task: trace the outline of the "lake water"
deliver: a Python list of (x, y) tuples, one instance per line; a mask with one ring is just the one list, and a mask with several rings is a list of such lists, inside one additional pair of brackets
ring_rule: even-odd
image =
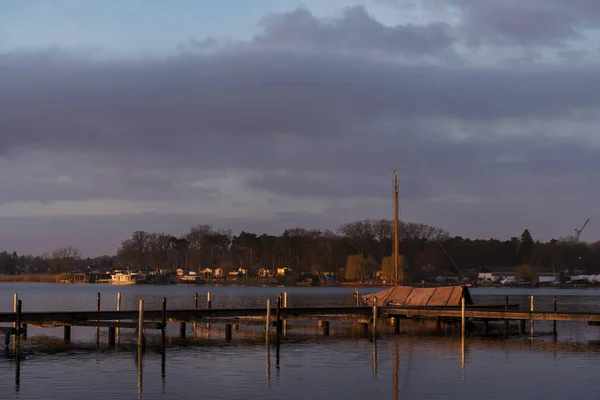
[[(219, 399), (503, 399), (593, 398), (597, 393), (597, 370), (600, 366), (600, 328), (577, 322), (559, 322), (557, 340), (551, 335), (552, 324), (536, 322), (534, 339), (516, 335), (505, 338), (499, 326), (492, 326), (492, 337), (470, 336), (463, 342), (457, 332), (449, 327), (439, 333), (431, 322), (416, 322), (402, 325), (404, 332), (396, 337), (385, 324), (377, 341), (353, 334), (352, 324), (332, 323), (330, 337), (321, 336), (314, 323), (290, 322), (290, 330), (278, 349), (272, 342), (267, 346), (258, 326), (242, 326), (233, 335), (233, 343), (226, 343), (219, 326), (207, 331), (203, 324), (195, 333), (188, 323), (188, 340), (178, 340), (179, 326), (171, 323), (168, 328), (169, 343), (164, 354), (154, 344), (157, 335), (148, 334), (149, 345), (143, 355), (137, 354), (133, 332), (123, 332), (119, 346), (113, 349), (108, 348), (106, 329), (101, 330), (98, 346), (94, 328), (73, 327), (71, 345), (62, 343), (62, 329), (29, 328), (28, 338), (22, 341), (18, 360), (11, 343), (0, 361), (0, 399), (181, 399), (196, 398)], [(352, 288), (305, 288), (136, 286), (34, 284), (0, 283), (0, 309), (11, 312), (13, 292), (18, 292), (25, 311), (95, 310), (97, 291), (102, 293), (102, 310), (115, 309), (117, 292), (122, 292), (122, 309), (136, 309), (139, 298), (143, 298), (147, 309), (159, 309), (162, 297), (167, 297), (169, 308), (191, 308), (196, 291), (204, 303), (207, 291), (212, 293), (213, 307), (263, 307), (267, 297), (275, 298), (283, 289), (289, 293), (289, 306), (352, 305)], [(478, 288), (471, 290), (476, 303), (503, 304), (505, 295), (523, 308), (529, 308), (528, 294), (536, 295), (536, 309), (552, 309), (552, 295), (558, 295), (559, 310), (600, 312), (600, 291), (589, 289), (518, 289)]]

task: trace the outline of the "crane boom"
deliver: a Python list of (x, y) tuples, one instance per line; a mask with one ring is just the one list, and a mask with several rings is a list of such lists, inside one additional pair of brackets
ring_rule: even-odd
[(590, 218), (586, 218), (588, 219), (577, 229), (576, 227), (575, 231), (576, 233), (575, 238), (575, 242), (579, 242), (580, 235), (590, 220)]

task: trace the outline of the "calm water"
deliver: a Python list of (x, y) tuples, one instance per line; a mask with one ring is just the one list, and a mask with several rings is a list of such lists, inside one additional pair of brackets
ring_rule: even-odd
[[(29, 329), (29, 336), (22, 344), (18, 360), (11, 345), (0, 361), (0, 398), (41, 399), (181, 399), (194, 398), (223, 399), (410, 399), (482, 398), (501, 399), (592, 398), (597, 394), (597, 371), (600, 366), (600, 328), (580, 323), (558, 323), (558, 341), (551, 336), (551, 323), (536, 323), (536, 338), (512, 336), (507, 339), (492, 329), (492, 338), (468, 337), (464, 342), (448, 327), (443, 334), (435, 331), (429, 322), (403, 325), (403, 334), (394, 337), (386, 326), (381, 327), (382, 334), (376, 342), (352, 334), (352, 324), (332, 324), (330, 338), (321, 338), (313, 325), (294, 322), (287, 339), (282, 342), (278, 351), (272, 342), (267, 348), (257, 326), (244, 326), (234, 333), (233, 343), (227, 345), (218, 326), (208, 331), (203, 326), (194, 334), (190, 323), (187, 342), (178, 341), (179, 325), (168, 325), (169, 344), (163, 356), (153, 344), (154, 337), (149, 333), (149, 347), (141, 357), (135, 351), (133, 332), (123, 332), (120, 345), (113, 349), (106, 347), (106, 331), (102, 331), (97, 346), (94, 328), (73, 328), (71, 345), (62, 344), (62, 329)], [(114, 309), (118, 290), (123, 293), (122, 309), (135, 309), (139, 298), (145, 299), (147, 309), (158, 308), (162, 297), (168, 297), (169, 308), (190, 308), (196, 291), (204, 301), (208, 289), (213, 295), (213, 307), (237, 306), (263, 307), (267, 297), (276, 297), (283, 289), (289, 293), (289, 306), (352, 303), (352, 288), (293, 288), (137, 286), (28, 284), (0, 284), (0, 309), (11, 311), (13, 292), (19, 292), (24, 311), (63, 310), (91, 310), (96, 308), (96, 292), (102, 292), (102, 309)], [(503, 303), (505, 294), (510, 296), (510, 302), (529, 307), (528, 294), (536, 294), (536, 309), (551, 309), (553, 294), (558, 295), (559, 310), (600, 311), (600, 290), (511, 289), (482, 288), (472, 290), (476, 303)]]

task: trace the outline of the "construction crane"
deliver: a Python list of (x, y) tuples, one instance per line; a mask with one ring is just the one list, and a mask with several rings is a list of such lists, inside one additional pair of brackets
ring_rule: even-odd
[(580, 235), (590, 220), (590, 218), (586, 218), (588, 219), (577, 229), (576, 227), (575, 231), (576, 233), (574, 239), (575, 243), (578, 243), (580, 238)]

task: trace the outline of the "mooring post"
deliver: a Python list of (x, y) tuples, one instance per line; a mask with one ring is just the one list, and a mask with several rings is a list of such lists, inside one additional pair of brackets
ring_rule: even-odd
[[(554, 313), (557, 313), (557, 297), (555, 296), (553, 296), (553, 309)], [(556, 337), (557, 335), (557, 327), (556, 329), (557, 323), (555, 318), (553, 321), (553, 336)]]
[(162, 325), (161, 334), (161, 342), (163, 349), (167, 341), (166, 340), (167, 318), (167, 298), (163, 296), (162, 303), (162, 310), (161, 321)]
[(232, 324), (226, 324), (225, 327), (225, 336), (226, 342), (231, 342), (232, 340)]
[[(13, 298), (13, 312), (16, 313), (17, 313), (17, 309), (18, 295), (17, 293), (14, 293)], [(16, 329), (17, 329), (17, 324), (15, 323), (17, 322), (13, 323), (13, 328)]]
[(211, 292), (208, 292), (207, 295), (207, 308), (210, 309), (211, 309), (212, 302), (211, 301)]
[(532, 314), (534, 311), (534, 297), (532, 294), (530, 297), (530, 310), (531, 314), (530, 321), (530, 335), (532, 339), (534, 336), (534, 323), (533, 314)]
[(325, 336), (329, 336), (329, 321), (320, 321), (320, 325), (322, 330), (322, 334)]
[[(286, 311), (286, 316), (283, 321), (283, 330), (284, 336), (287, 336), (288, 326), (287, 316), (287, 312)], [(288, 294), (289, 293), (285, 292), (283, 294), (283, 308), (287, 308), (288, 306)]]
[(19, 298), (17, 301), (16, 326), (16, 333), (15, 333), (17, 338), (19, 337), (21, 332), (20, 332), (22, 317), (22, 302)]
[(519, 320), (519, 335), (525, 335), (526, 320)]
[[(119, 312), (121, 311), (121, 292), (118, 292), (117, 295), (116, 311)], [(119, 338), (120, 334), (120, 328), (117, 328), (116, 331), (116, 337)], [(121, 320), (117, 319), (117, 324), (120, 322), (120, 321)]]
[[(96, 301), (96, 311), (98, 312), (100, 311), (101, 297), (101, 293), (99, 292), (97, 292)], [(96, 343), (99, 344), (99, 333), (100, 329), (99, 324), (96, 327)], [(98, 321), (97, 319), (97, 323), (99, 323), (99, 319)]]
[(281, 307), (282, 297), (281, 295), (277, 298), (276, 309), (276, 341), (278, 345), (280, 341), (281, 331)]
[(186, 340), (186, 322), (180, 322), (180, 335), (179, 333), (180, 339)]
[[(508, 336), (509, 334), (509, 320), (507, 319), (504, 320), (505, 330), (505, 335)], [(508, 311), (509, 307), (509, 296), (505, 296), (505, 311)]]
[(138, 324), (138, 349), (143, 347), (144, 341), (143, 333), (144, 319), (144, 300), (140, 298), (139, 303)]
[(391, 318), (391, 321), (395, 335), (400, 333), (400, 321), (398, 316)]
[(465, 336), (466, 332), (466, 320), (465, 315), (466, 317), (466, 312), (465, 308), (466, 304), (464, 294), (461, 298), (461, 335), (464, 336)]
[(108, 330), (108, 343), (111, 347), (115, 345), (116, 327), (109, 327)]
[[(198, 293), (195, 293), (194, 298), (193, 310), (198, 310)], [(193, 329), (194, 333), (194, 337), (196, 335), (197, 327), (197, 323), (194, 316)]]
[(68, 343), (71, 339), (71, 326), (67, 325), (65, 325), (64, 328), (64, 341)]
[(268, 341), (270, 332), (270, 317), (271, 311), (270, 298), (267, 298), (266, 303), (266, 341)]
[(377, 333), (377, 326), (378, 306), (378, 299), (375, 295), (375, 297), (373, 297), (373, 315), (372, 320), (373, 318), (372, 327), (372, 331), (373, 337), (376, 337)]

